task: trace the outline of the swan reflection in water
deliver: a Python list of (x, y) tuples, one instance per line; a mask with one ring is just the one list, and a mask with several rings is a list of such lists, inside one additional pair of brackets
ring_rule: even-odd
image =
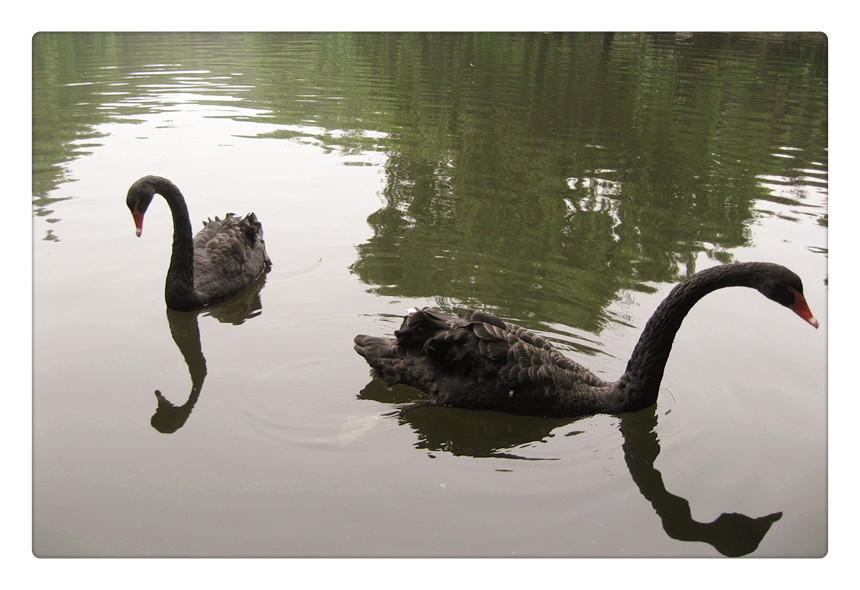
[(265, 272), (244, 290), (227, 300), (196, 311), (177, 311), (166, 307), (167, 317), (171, 335), (186, 362), (191, 379), (191, 390), (186, 402), (178, 406), (169, 401), (160, 390), (154, 390), (157, 401), (157, 408), (151, 419), (151, 425), (160, 432), (167, 434), (175, 432), (185, 424), (199, 398), (207, 372), (206, 361), (202, 351), (198, 321), (198, 315), (211, 316), (220, 322), (238, 325), (261, 314), (262, 308), (260, 293), (265, 284), (267, 271)]
[[(573, 423), (577, 419), (563, 418), (544, 418), (412, 403), (418, 393), (409, 387), (398, 385), (389, 389), (378, 379), (374, 379), (359, 393), (358, 398), (405, 406), (389, 414), (413, 429), (418, 437), (417, 448), (475, 457), (496, 457), (527, 460), (542, 460), (515, 455), (512, 450), (550, 437), (555, 429)], [(657, 422), (656, 405), (636, 412), (617, 414), (619, 429), (623, 437), (622, 447), (627, 468), (643, 497), (650, 502), (661, 521), (664, 530), (673, 540), (707, 542), (723, 555), (735, 557), (749, 554), (756, 550), (773, 523), (782, 517), (781, 511), (755, 518), (737, 513), (723, 513), (712, 522), (700, 522), (693, 519), (689, 501), (667, 491), (660, 472), (653, 465), (661, 449), (655, 429)]]

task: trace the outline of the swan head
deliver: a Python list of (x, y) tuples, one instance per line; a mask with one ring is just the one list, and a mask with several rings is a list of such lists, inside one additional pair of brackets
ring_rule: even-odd
[(141, 237), (144, 215), (157, 190), (153, 180), (157, 177), (147, 176), (135, 182), (130, 188), (127, 195), (126, 203), (132, 214), (135, 224), (137, 237)]
[(790, 309), (800, 317), (817, 329), (820, 323), (813, 315), (803, 294), (803, 286), (800, 277), (790, 270), (782, 266), (774, 264), (767, 264), (767, 270), (761, 276), (757, 289), (766, 297)]

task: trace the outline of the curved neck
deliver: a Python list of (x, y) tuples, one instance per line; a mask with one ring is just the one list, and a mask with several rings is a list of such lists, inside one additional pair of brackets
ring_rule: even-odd
[(167, 275), (165, 289), (165, 296), (168, 307), (179, 310), (187, 310), (199, 307), (198, 298), (194, 286), (194, 268), (192, 232), (189, 214), (184, 198), (179, 190), (173, 183), (166, 179), (158, 177), (155, 184), (155, 192), (161, 195), (167, 202), (171, 210), (174, 228), (171, 260)]
[(767, 263), (740, 263), (723, 265), (702, 271), (676, 286), (658, 307), (647, 323), (631, 356), (625, 372), (615, 385), (615, 392), (622, 404), (630, 410), (645, 408), (655, 403), (664, 371), (676, 334), (688, 312), (701, 298), (717, 289), (734, 286), (755, 286), (757, 277), (768, 267)]

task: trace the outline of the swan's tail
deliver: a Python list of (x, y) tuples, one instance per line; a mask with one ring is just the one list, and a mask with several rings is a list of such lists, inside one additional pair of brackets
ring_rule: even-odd
[(354, 350), (365, 359), (371, 367), (375, 375), (381, 378), (389, 387), (401, 381), (402, 366), (403, 360), (397, 353), (396, 342), (390, 338), (378, 337), (360, 334), (354, 338)]
[(455, 316), (430, 308), (418, 310), (410, 309), (401, 326), (394, 334), (396, 338), (377, 337), (365, 335), (357, 335), (354, 340), (356, 352), (364, 358), (372, 368), (374, 374), (379, 377), (389, 386), (399, 383), (403, 383), (431, 393), (435, 390), (437, 384), (433, 382), (435, 373), (431, 369), (428, 354), (436, 354), (436, 345), (445, 346), (441, 341), (457, 320)]

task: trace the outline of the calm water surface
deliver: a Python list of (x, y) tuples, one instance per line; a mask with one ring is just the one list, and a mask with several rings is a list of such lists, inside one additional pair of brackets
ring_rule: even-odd
[[(827, 114), (827, 44), (821, 35), (175, 34), (37, 34), (33, 40), (33, 262), (34, 274), (33, 537), (36, 556), (817, 556), (826, 554)], [(656, 407), (633, 414), (553, 420), (427, 406), (399, 416), (386, 415), (421, 394), (375, 382), (351, 345), (355, 333), (392, 333), (409, 306), (478, 307), (533, 328), (607, 379), (619, 376), (647, 318), (675, 283), (697, 270), (727, 261), (779, 261), (802, 275), (809, 303), (823, 327), (817, 331), (749, 289), (722, 290), (697, 304), (678, 335)], [(161, 198), (153, 202), (140, 240), (124, 201), (129, 184), (146, 173), (167, 176), (184, 191), (194, 225), (211, 216), (254, 211), (263, 223), (273, 269), (241, 297), (199, 313), (166, 312), (162, 291), (172, 243), (169, 211)]]

